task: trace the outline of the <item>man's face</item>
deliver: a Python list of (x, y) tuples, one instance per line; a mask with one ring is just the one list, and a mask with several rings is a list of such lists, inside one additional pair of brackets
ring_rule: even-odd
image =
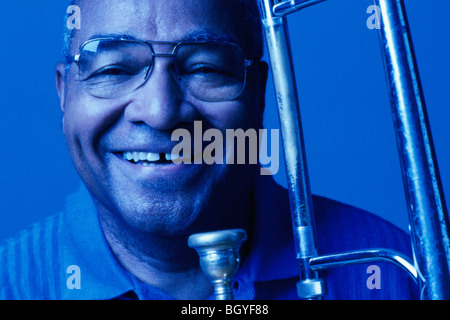
[[(224, 102), (206, 102), (184, 95), (171, 73), (171, 59), (157, 57), (150, 77), (144, 85), (131, 93), (115, 99), (103, 99), (92, 96), (83, 88), (78, 80), (78, 66), (72, 64), (65, 78), (63, 65), (58, 66), (57, 81), (63, 114), (63, 128), (69, 152), (75, 166), (92, 195), (100, 212), (107, 212), (123, 220), (129, 225), (142, 231), (163, 234), (178, 234), (194, 228), (224, 224), (234, 216), (214, 216), (214, 208), (223, 208), (237, 198), (248, 192), (250, 177), (257, 171), (247, 165), (191, 164), (145, 166), (125, 160), (122, 156), (124, 152), (169, 153), (178, 142), (171, 140), (171, 133), (180, 127), (192, 131), (194, 121), (202, 121), (203, 129), (216, 128), (222, 131), (240, 128), (261, 128), (265, 77), (265, 71), (256, 66), (249, 71), (246, 88), (238, 99)], [(232, 1), (212, 0), (173, 0), (159, 1), (137, 0), (133, 1), (97, 0), (81, 2), (81, 29), (77, 30), (71, 48), (72, 55), (78, 54), (80, 46), (91, 38), (118, 34), (130, 36), (142, 40), (167, 41), (180, 41), (193, 32), (207, 33), (229, 37), (243, 46), (244, 23), (238, 21), (237, 14), (232, 12)], [(166, 47), (155, 47), (155, 51), (159, 50), (168, 52)]]

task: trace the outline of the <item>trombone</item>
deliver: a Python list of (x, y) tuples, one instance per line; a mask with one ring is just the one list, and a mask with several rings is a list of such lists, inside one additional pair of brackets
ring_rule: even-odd
[[(380, 23), (379, 36), (391, 104), (391, 109), (401, 166), (409, 219), (413, 256), (413, 260), (389, 248), (374, 248), (324, 255), (317, 253), (314, 226), (314, 216), (297, 91), (287, 24), (287, 15), (326, 0), (258, 0), (276, 94), (282, 140), (284, 148), (293, 231), (300, 278), (297, 284), (297, 292), (300, 299), (320, 299), (326, 295), (326, 281), (320, 277), (320, 270), (344, 265), (380, 261), (388, 261), (398, 266), (408, 273), (420, 287), (421, 299), (445, 300), (450, 299), (450, 245), (449, 220), (441, 183), (422, 90), (414, 54), (403, 0), (374, 0), (374, 4), (380, 9)], [(190, 236), (189, 245), (200, 253), (203, 269), (214, 269), (212, 280), (216, 290), (216, 299), (233, 299), (229, 280), (235, 272), (230, 272), (230, 265), (237, 269), (239, 260), (238, 250), (246, 234), (241, 230), (220, 231), (219, 237), (214, 232)], [(235, 258), (230, 260), (230, 254)]]

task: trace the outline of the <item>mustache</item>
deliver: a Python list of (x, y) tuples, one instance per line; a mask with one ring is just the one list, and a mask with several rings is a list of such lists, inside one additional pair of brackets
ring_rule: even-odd
[[(137, 150), (142, 149), (156, 149), (162, 151), (168, 152), (180, 142), (171, 140), (173, 132), (178, 129), (184, 129), (188, 131), (193, 135), (194, 131), (194, 122), (190, 122), (188, 123), (181, 123), (172, 129), (163, 131), (154, 129), (145, 124), (134, 124), (130, 127), (113, 127), (100, 137), (99, 141), (99, 145), (102, 149), (119, 151), (133, 148)], [(203, 132), (213, 127), (202, 121), (203, 128)]]

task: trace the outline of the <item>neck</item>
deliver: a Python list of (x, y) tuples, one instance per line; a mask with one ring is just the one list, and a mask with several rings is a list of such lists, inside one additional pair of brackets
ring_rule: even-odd
[[(105, 208), (97, 203), (101, 225), (107, 241), (114, 255), (124, 268), (142, 282), (162, 290), (177, 299), (207, 299), (213, 292), (213, 287), (210, 280), (206, 277), (199, 266), (199, 258), (196, 252), (187, 246), (187, 239), (189, 235), (163, 236), (147, 232), (142, 232), (131, 227), (122, 219), (112, 214)], [(214, 215), (230, 215), (230, 212), (234, 212), (234, 217), (245, 217), (236, 225), (245, 229), (248, 225), (250, 216), (250, 199), (246, 197), (245, 205), (240, 204), (239, 208), (226, 208), (226, 212), (219, 212), (215, 210)]]
[[(102, 225), (107, 241), (117, 259), (123, 267), (141, 281), (154, 287), (160, 289), (178, 299), (193, 299), (196, 297), (200, 299), (206, 299), (212, 292), (212, 288), (210, 282), (202, 272), (197, 263), (198, 258), (195, 252), (190, 252), (189, 248), (184, 244), (188, 240), (184, 237), (159, 237), (148, 235), (139, 234), (135, 231), (131, 235), (122, 229), (121, 234), (117, 234), (108, 222), (104, 221)], [(196, 283), (198, 286), (186, 286), (187, 283)]]

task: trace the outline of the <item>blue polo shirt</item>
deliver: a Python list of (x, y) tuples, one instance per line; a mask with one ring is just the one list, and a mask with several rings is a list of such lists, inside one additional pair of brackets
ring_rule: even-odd
[[(77, 192), (69, 196), (63, 211), (29, 227), (13, 238), (4, 241), (0, 248), (0, 299), (87, 299), (91, 300), (106, 299), (133, 299), (170, 300), (174, 298), (163, 291), (143, 283), (123, 268), (115, 258), (104, 237), (93, 202), (86, 188), (82, 186)], [(249, 235), (250, 249), (234, 279), (234, 295), (236, 300), (275, 299), (297, 299), (296, 284), (298, 277), (287, 192), (273, 181), (271, 177), (260, 177), (261, 181), (257, 185), (250, 200), (253, 204), (253, 232)], [(402, 231), (379, 217), (353, 207), (326, 198), (315, 196), (314, 201), (318, 248), (320, 255), (357, 249), (381, 247), (395, 249), (411, 257), (409, 237)], [(418, 299), (418, 288), (406, 273), (395, 266), (381, 262), (333, 268), (320, 274), (327, 282), (327, 294), (324, 299)], [(376, 288), (370, 285), (373, 269), (371, 265), (376, 267), (379, 284)]]

